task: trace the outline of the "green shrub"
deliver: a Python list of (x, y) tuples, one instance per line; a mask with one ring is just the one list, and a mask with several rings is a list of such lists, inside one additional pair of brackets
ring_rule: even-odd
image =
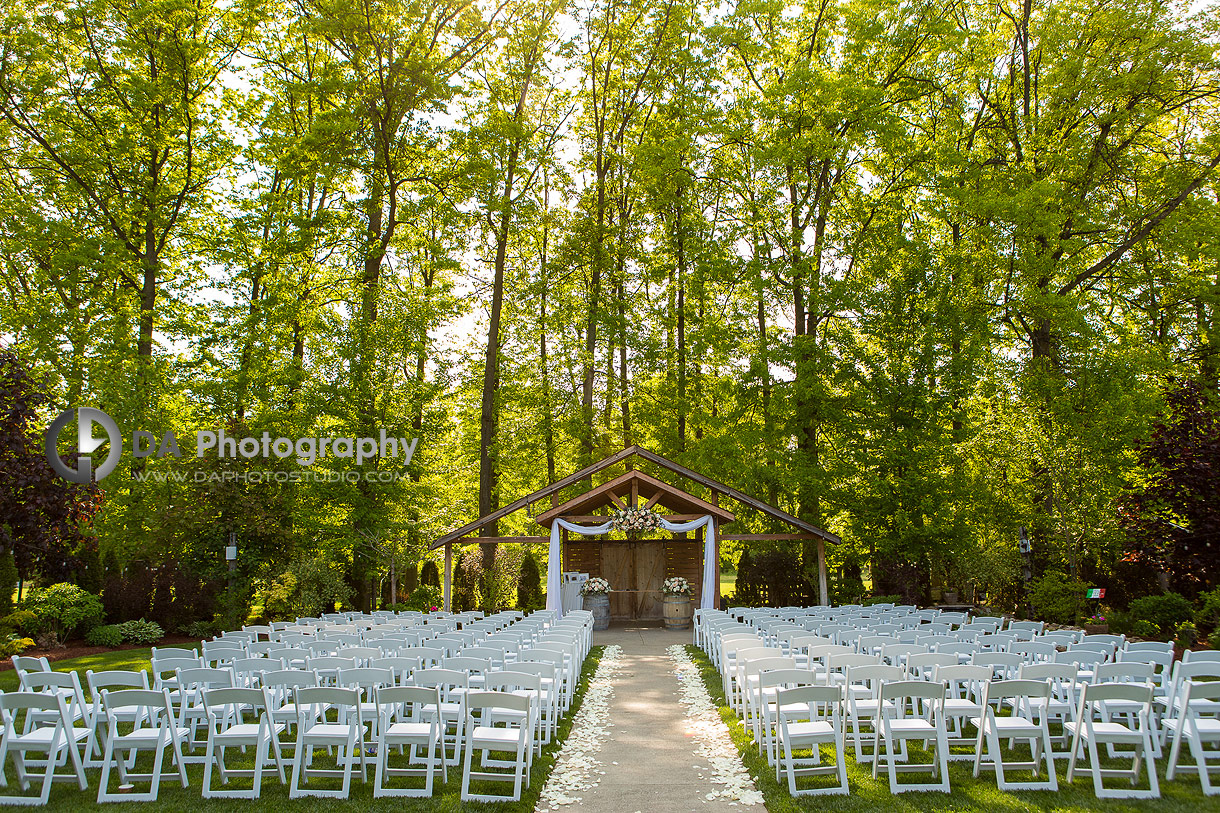
[(123, 641), (123, 635), (120, 625), (100, 625), (91, 629), (85, 636), (86, 642), (92, 646), (118, 647)]
[(45, 587), (32, 589), (20, 608), (30, 611), (37, 617), (39, 630), (46, 633), (53, 633), (58, 640), (62, 641), (75, 632), (85, 632), (102, 621), (104, 614), (103, 606), (99, 597), (87, 592), (76, 585), (64, 582)]
[(140, 645), (151, 645), (161, 640), (165, 633), (159, 624), (142, 619), (123, 622), (117, 626), (124, 642)]
[(412, 610), (428, 613), (433, 607), (440, 608), (443, 604), (443, 592), (441, 587), (420, 584), (406, 600), (394, 606), (395, 610)]
[(1195, 615), (1195, 625), (1202, 630), (1210, 631), (1220, 627), (1220, 586), (1211, 591), (1200, 593), (1198, 597), (1201, 605)]
[(1198, 637), (1198, 632), (1196, 627), (1193, 622), (1187, 621), (1177, 625), (1175, 629), (1175, 644), (1179, 647), (1185, 649), (1192, 647), (1197, 643)]
[(190, 637), (202, 640), (208, 639), (214, 636), (218, 631), (218, 627), (216, 623), (211, 621), (196, 621), (187, 625), (184, 630), (184, 634)]
[(1076, 622), (1087, 588), (1085, 584), (1058, 571), (1048, 571), (1042, 577), (1031, 584), (1029, 595), (1030, 608), (1035, 619), (1057, 624), (1072, 624)]
[(441, 587), (439, 569), (437, 563), (431, 560), (426, 560), (422, 566), (420, 574), (420, 583), (424, 585), (430, 586)]
[(18, 609), (0, 618), (0, 629), (7, 631), (21, 632), (30, 634), (38, 632), (39, 628), (38, 616), (28, 610)]
[(867, 606), (884, 603), (893, 604), (901, 604), (904, 598), (900, 595), (879, 595), (866, 598), (861, 601), (862, 605)]
[(1186, 598), (1175, 592), (1168, 592), (1163, 594), (1146, 596), (1131, 602), (1129, 612), (1133, 620), (1146, 620), (1156, 625), (1158, 629), (1158, 635), (1166, 639), (1173, 635), (1178, 624), (1192, 619), (1194, 615), (1194, 608)]
[(537, 561), (532, 554), (527, 552), (523, 558), (517, 586), (517, 608), (526, 612), (542, 609), (545, 605), (541, 573)]
[(21, 653), (35, 644), (33, 639), (10, 632), (0, 635), (0, 657), (7, 658)]
[(1130, 626), (1130, 635), (1134, 637), (1153, 640), (1160, 638), (1160, 632), (1156, 625), (1150, 621), (1143, 619), (1133, 622)]

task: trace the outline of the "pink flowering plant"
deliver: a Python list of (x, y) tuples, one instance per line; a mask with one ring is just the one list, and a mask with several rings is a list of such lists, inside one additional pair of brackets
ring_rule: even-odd
[(612, 591), (610, 585), (606, 579), (599, 577), (593, 577), (585, 581), (580, 590), (580, 594), (585, 596), (590, 595), (604, 595)]
[(693, 589), (689, 582), (684, 578), (680, 577), (671, 577), (664, 580), (662, 592), (666, 595), (679, 596), (693, 596)]
[(649, 508), (640, 508), (632, 506), (625, 509), (613, 510), (610, 515), (611, 526), (614, 530), (632, 533), (654, 530), (661, 527), (661, 515)]

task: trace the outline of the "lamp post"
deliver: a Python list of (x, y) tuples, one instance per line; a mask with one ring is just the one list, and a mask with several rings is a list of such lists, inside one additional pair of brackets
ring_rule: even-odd
[(1032, 576), (1032, 547), (1027, 532), (1026, 527), (1022, 525), (1019, 529), (1019, 551), (1023, 557), (1022, 572), (1023, 584), (1022, 588), (1026, 617), (1032, 616), (1032, 610), (1029, 600), (1029, 586)]

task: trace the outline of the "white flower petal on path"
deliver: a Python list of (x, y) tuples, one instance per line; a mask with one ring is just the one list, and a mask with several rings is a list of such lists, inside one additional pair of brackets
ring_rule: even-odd
[(603, 764), (594, 757), (609, 736), (609, 706), (614, 694), (613, 683), (621, 671), (622, 647), (610, 644), (604, 651), (598, 666), (587, 688), (579, 710), (574, 718), (569, 734), (560, 751), (551, 774), (542, 790), (536, 812), (558, 809), (562, 805), (580, 804), (582, 798), (577, 795), (596, 786), (605, 772), (597, 769)]
[(689, 731), (700, 745), (696, 755), (706, 760), (712, 773), (711, 783), (725, 787), (706, 794), (708, 800), (722, 800), (743, 805), (763, 805), (763, 794), (755, 788), (752, 778), (743, 765), (737, 747), (733, 744), (728, 728), (720, 717), (718, 708), (713, 704), (698, 670), (682, 645), (671, 645), (667, 651), (680, 687), (679, 703), (685, 708)]

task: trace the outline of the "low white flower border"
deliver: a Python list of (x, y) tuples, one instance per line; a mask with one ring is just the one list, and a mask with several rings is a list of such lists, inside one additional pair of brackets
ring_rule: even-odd
[(732, 741), (729, 730), (721, 718), (718, 709), (713, 703), (697, 667), (681, 645), (670, 645), (666, 651), (673, 664), (680, 688), (679, 702), (685, 709), (689, 731), (700, 745), (697, 754), (707, 760), (713, 774), (711, 782), (725, 787), (706, 794), (707, 801), (719, 799), (743, 805), (764, 805), (764, 795), (755, 788), (752, 778), (742, 763), (738, 749)]
[(537, 811), (556, 810), (562, 805), (579, 804), (582, 800), (580, 794), (593, 788), (599, 783), (602, 772), (596, 769), (603, 764), (594, 757), (608, 738), (610, 723), (609, 706), (614, 694), (614, 680), (620, 675), (622, 648), (616, 644), (606, 647), (586, 690), (580, 708), (575, 717), (567, 739), (563, 744), (549, 778), (541, 791)]

